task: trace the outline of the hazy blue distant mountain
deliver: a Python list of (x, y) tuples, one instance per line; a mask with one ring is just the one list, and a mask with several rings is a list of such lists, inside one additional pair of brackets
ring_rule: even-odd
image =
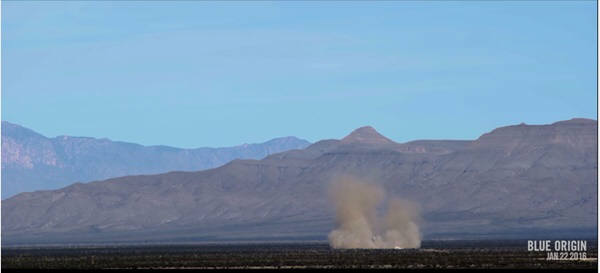
[(127, 175), (164, 173), (170, 171), (195, 171), (217, 167), (235, 159), (260, 159), (271, 154), (294, 149), (302, 149), (309, 145), (307, 141), (293, 137), (278, 138), (259, 144), (246, 144), (233, 147), (213, 148), (182, 149), (165, 146), (143, 146), (137, 144), (85, 137), (60, 136), (53, 138), (48, 138), (31, 130), (18, 125), (2, 121), (2, 199), (21, 192), (60, 188), (76, 182), (85, 182)]
[[(196, 172), (172, 172), (158, 175), (128, 176), (84, 184), (75, 184), (58, 190), (19, 194), (2, 202), (2, 244), (57, 242), (172, 242), (289, 239), (324, 239), (333, 226), (332, 207), (326, 197), (328, 185), (332, 178), (341, 174), (367, 178), (381, 183), (387, 192), (415, 201), (420, 205), (423, 218), (421, 227), (426, 239), (443, 238), (535, 238), (595, 236), (597, 208), (597, 120), (574, 119), (546, 125), (517, 125), (498, 128), (472, 141), (425, 140), (398, 144), (382, 136), (370, 127), (362, 127), (341, 140), (325, 140), (317, 142), (302, 150), (292, 150), (271, 155), (261, 160), (235, 160), (218, 168)], [(41, 158), (49, 163), (54, 160)]]

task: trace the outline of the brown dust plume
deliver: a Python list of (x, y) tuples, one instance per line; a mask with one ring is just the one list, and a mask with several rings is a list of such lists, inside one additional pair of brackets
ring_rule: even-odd
[(420, 248), (421, 238), (418, 225), (418, 215), (416, 207), (413, 203), (395, 198), (388, 199), (385, 215), (378, 215), (377, 208), (385, 199), (385, 194), (382, 188), (376, 185), (366, 183), (352, 177), (345, 177), (335, 180), (331, 185), (329, 194), (335, 208), (336, 218), (336, 227), (328, 236), (330, 245), (334, 248)]

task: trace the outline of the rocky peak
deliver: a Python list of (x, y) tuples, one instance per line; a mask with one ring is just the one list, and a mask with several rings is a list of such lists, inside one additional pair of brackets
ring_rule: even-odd
[(376, 131), (373, 127), (369, 126), (365, 126), (357, 129), (352, 132), (347, 136), (342, 139), (342, 143), (356, 143), (377, 144), (391, 144), (395, 143), (395, 142), (387, 138)]

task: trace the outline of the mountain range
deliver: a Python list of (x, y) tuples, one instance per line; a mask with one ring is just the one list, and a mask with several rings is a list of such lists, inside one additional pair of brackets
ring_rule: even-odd
[(333, 208), (326, 195), (331, 181), (344, 176), (351, 176), (380, 185), (388, 194), (413, 201), (419, 208), (422, 220), (420, 226), (424, 239), (536, 238), (597, 236), (597, 121), (589, 119), (573, 119), (544, 125), (515, 125), (498, 128), (473, 140), (419, 140), (400, 144), (381, 135), (372, 127), (360, 127), (341, 140), (332, 139), (319, 141), (305, 148), (272, 154), (260, 160), (237, 159), (217, 168), (192, 172), (177, 171), (154, 175), (126, 176), (88, 183), (76, 183), (63, 189), (22, 193), (2, 201), (2, 244), (178, 242), (270, 240), (325, 240), (328, 232), (334, 227)]
[(18, 193), (40, 190), (57, 189), (78, 182), (86, 182), (128, 175), (145, 174), (156, 174), (171, 171), (196, 171), (218, 167), (234, 159), (261, 159), (268, 155), (292, 149), (301, 149), (308, 146), (310, 142), (294, 137), (276, 138), (260, 144), (245, 144), (233, 147), (185, 149), (163, 146), (143, 146), (138, 144), (85, 137), (60, 136), (49, 138), (19, 125), (2, 121), (2, 165), (2, 200)]

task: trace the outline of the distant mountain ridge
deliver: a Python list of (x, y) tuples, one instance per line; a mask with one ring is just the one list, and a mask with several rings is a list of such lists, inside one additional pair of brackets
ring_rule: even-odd
[(414, 201), (419, 205), (423, 219), (421, 229), (426, 239), (439, 238), (477, 239), (484, 238), (571, 238), (597, 235), (597, 120), (574, 119), (545, 125), (512, 125), (498, 128), (474, 140), (420, 140), (404, 143), (389, 142), (372, 128), (359, 129), (342, 140), (331, 139), (319, 141), (301, 150), (291, 150), (270, 155), (261, 160), (234, 160), (218, 168), (195, 172), (172, 172), (156, 175), (128, 176), (82, 184), (75, 184), (58, 190), (19, 194), (2, 202), (2, 244), (142, 242), (181, 242), (243, 240), (324, 240), (333, 226), (332, 207), (327, 198), (329, 181), (340, 175), (352, 175), (381, 185), (387, 193)]
[(235, 159), (260, 159), (271, 154), (294, 149), (302, 149), (309, 145), (308, 141), (293, 137), (276, 138), (260, 144), (245, 144), (234, 147), (183, 149), (166, 146), (143, 146), (138, 144), (85, 137), (60, 136), (52, 138), (48, 138), (30, 129), (2, 120), (2, 199), (21, 192), (62, 188), (76, 182), (85, 182), (127, 175), (146, 174), (154, 174), (172, 171), (197, 171), (217, 167)]

